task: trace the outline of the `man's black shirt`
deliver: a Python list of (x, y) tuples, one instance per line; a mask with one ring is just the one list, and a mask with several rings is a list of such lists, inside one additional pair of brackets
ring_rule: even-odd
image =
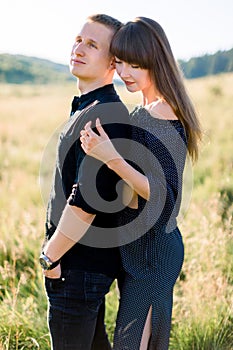
[[(95, 228), (101, 227), (106, 228), (116, 227), (120, 210), (116, 210), (112, 213), (108, 213), (108, 204), (117, 199), (121, 202), (121, 193), (116, 191), (116, 186), (120, 178), (104, 164), (93, 158), (86, 155), (82, 149), (79, 138), (80, 132), (88, 121), (92, 121), (92, 127), (95, 127), (95, 121), (98, 116), (103, 127), (112, 141), (122, 139), (129, 139), (130, 133), (128, 111), (121, 101), (114, 88), (113, 84), (109, 84), (87, 93), (73, 99), (70, 117), (60, 134), (57, 151), (57, 157), (52, 188), (48, 205), (47, 213), (46, 232), (47, 240), (51, 237), (55, 230), (67, 201), (70, 205), (74, 205), (91, 214), (96, 214), (95, 218), (90, 228), (88, 229), (87, 234), (91, 235), (95, 235)], [(62, 257), (61, 263), (63, 269), (77, 269), (85, 271), (99, 272), (111, 276), (115, 276), (118, 272), (121, 266), (120, 256), (118, 248), (98, 248), (77, 243)], [(119, 142), (114, 145), (121, 154), (122, 150)], [(96, 195), (93, 193), (96, 188)], [(103, 198), (103, 202), (98, 199)]]

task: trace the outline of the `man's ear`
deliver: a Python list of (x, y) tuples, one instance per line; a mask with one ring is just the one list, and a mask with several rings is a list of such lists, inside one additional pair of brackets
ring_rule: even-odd
[(110, 62), (110, 66), (113, 70), (114, 69), (116, 68), (115, 57), (113, 57)]

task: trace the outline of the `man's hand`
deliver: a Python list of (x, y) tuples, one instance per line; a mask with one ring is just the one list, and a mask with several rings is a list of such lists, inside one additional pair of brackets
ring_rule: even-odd
[(61, 266), (59, 263), (56, 267), (51, 270), (43, 270), (43, 272), (44, 276), (45, 276), (52, 279), (56, 279), (61, 277)]

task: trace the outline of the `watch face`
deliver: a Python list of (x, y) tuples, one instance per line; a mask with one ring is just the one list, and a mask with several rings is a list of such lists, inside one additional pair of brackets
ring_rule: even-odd
[(44, 258), (40, 258), (39, 260), (40, 264), (41, 265), (43, 269), (47, 270), (49, 266), (48, 265), (48, 264), (45, 260)]

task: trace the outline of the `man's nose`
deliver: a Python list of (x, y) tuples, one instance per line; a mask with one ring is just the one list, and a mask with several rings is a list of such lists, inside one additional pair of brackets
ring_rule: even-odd
[(73, 51), (76, 55), (80, 55), (83, 56), (85, 54), (84, 49), (84, 43), (82, 42), (77, 43), (74, 47), (74, 50)]

